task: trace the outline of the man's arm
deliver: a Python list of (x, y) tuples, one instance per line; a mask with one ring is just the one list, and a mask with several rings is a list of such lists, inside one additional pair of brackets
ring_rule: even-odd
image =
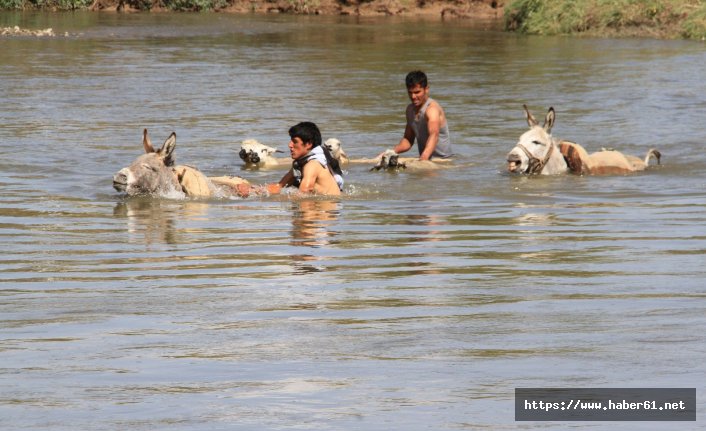
[(283, 188), (292, 185), (295, 179), (294, 174), (292, 169), (290, 169), (282, 178), (277, 184), (273, 184), (273, 186), (278, 186), (279, 188), (278, 192)]
[(423, 152), (418, 159), (422, 160), (430, 160), (438, 143), (441, 123), (441, 111), (439, 107), (432, 103), (427, 109), (426, 113), (427, 123), (427, 128), (429, 135)]
[(403, 138), (400, 141), (393, 149), (397, 154), (403, 153), (407, 151), (412, 147), (415, 137), (414, 131), (409, 124), (407, 124), (405, 130)]
[(310, 163), (306, 163), (302, 169), (302, 179), (299, 188), (300, 192), (309, 194), (316, 192), (315, 188), (317, 180), (321, 172), (324, 168), (320, 163), (316, 162), (312, 162)]
[(409, 123), (409, 118), (414, 115), (414, 106), (411, 104), (409, 104), (406, 109), (405, 114), (405, 118), (407, 122), (402, 139), (400, 141), (393, 149), (397, 154), (403, 153), (409, 150), (413, 145), (415, 139), (415, 135), (414, 131)]
[(267, 193), (272, 194), (276, 194), (280, 193), (281, 189), (292, 184), (294, 180), (294, 175), (291, 168), (282, 178), (278, 183), (272, 183), (259, 186), (255, 186), (248, 184), (238, 184), (237, 189), (238, 194), (243, 197), (247, 197), (251, 194), (259, 195)]

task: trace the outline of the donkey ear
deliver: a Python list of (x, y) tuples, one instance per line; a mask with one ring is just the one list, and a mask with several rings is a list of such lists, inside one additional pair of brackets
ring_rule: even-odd
[(523, 104), (523, 109), (524, 107), (525, 114), (527, 121), (529, 127), (532, 127), (538, 125), (537, 121), (530, 112), (526, 104)]
[(173, 153), (175, 148), (176, 142), (176, 135), (173, 131), (166, 140), (161, 148), (156, 153), (163, 159), (166, 166), (173, 166), (174, 162)]
[(149, 138), (148, 133), (146, 127), (143, 132), (143, 145), (146, 153), (154, 153), (155, 151), (154, 147), (153, 147)]
[(544, 121), (543, 128), (547, 133), (550, 133), (555, 121), (556, 115), (553, 107), (550, 107)]

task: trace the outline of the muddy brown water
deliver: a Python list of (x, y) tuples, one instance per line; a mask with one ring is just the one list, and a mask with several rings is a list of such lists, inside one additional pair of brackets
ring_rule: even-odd
[[(67, 38), (0, 38), (0, 413), (3, 429), (77, 430), (448, 429), (700, 429), (701, 423), (514, 422), (514, 387), (696, 387), (702, 414), (706, 347), (706, 182), (703, 147), (706, 136), (706, 49), (699, 42), (524, 37), (466, 23), (339, 17), (242, 16), (211, 14), (16, 14), (0, 13), (1, 25), (53, 29)], [(176, 161), (193, 165), (212, 175), (239, 174), (255, 182), (277, 181), (282, 171), (243, 171), (237, 153), (239, 141), (250, 137), (286, 150), (288, 127), (301, 120), (317, 121), (326, 137), (338, 137), (351, 157), (372, 157), (400, 140), (406, 101), (405, 72), (418, 67), (429, 72), (432, 95), (446, 108), (457, 158), (457, 167), (431, 172), (370, 172), (362, 165), (348, 168), (346, 193), (341, 200), (276, 198), (199, 201), (125, 198), (111, 189), (111, 175), (141, 153), (141, 129), (148, 128), (155, 144), (161, 144), (171, 131), (177, 132)], [(554, 135), (584, 144), (590, 151), (609, 146), (640, 156), (653, 146), (664, 153), (663, 166), (631, 176), (526, 178), (504, 174), (504, 158), (524, 129), (523, 102), (540, 118), (551, 105), (558, 111)]]

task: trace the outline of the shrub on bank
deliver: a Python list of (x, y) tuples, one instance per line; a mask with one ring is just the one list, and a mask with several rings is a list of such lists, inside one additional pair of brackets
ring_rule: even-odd
[(538, 0), (513, 0), (505, 9), (505, 26), (507, 30), (531, 34), (549, 35), (581, 33), (592, 35), (637, 35), (702, 39), (706, 38), (706, 1), (702, 0), (568, 0), (560, 1)]
[(682, 36), (688, 38), (695, 39), (706, 40), (706, 7), (702, 7), (690, 14), (683, 24), (682, 28), (683, 32)]

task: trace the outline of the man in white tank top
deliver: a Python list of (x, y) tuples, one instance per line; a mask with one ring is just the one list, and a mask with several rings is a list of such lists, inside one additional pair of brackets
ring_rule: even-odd
[(434, 158), (448, 158), (453, 156), (448, 126), (445, 114), (439, 103), (429, 97), (429, 88), (426, 75), (421, 71), (412, 71), (406, 77), (407, 91), (411, 102), (406, 108), (406, 118), (407, 122), (403, 138), (393, 149), (397, 154), (409, 151), (416, 140), (421, 160), (430, 160)]

